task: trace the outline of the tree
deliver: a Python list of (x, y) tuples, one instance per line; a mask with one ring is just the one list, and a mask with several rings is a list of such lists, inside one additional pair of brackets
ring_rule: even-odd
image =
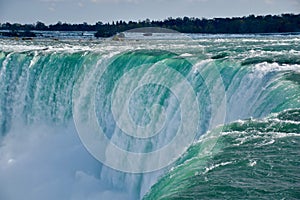
[(43, 23), (39, 21), (37, 21), (35, 25), (35, 29), (38, 30), (47, 30), (48, 27)]

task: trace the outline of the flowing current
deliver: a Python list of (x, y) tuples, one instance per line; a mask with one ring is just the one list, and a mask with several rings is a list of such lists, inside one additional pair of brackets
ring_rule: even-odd
[(0, 199), (14, 200), (23, 199), (151, 199), (188, 199), (257, 198), (263, 196), (267, 199), (298, 199), (300, 194), (300, 147), (300, 35), (289, 36), (271, 35), (266, 36), (248, 35), (233, 36), (227, 35), (208, 35), (155, 34), (147, 37), (137, 33), (130, 33), (123, 41), (100, 40), (61, 40), (39, 39), (31, 41), (0, 39)]

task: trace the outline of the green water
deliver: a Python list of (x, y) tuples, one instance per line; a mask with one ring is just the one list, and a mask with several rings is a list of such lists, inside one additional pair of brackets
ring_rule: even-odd
[[(300, 149), (300, 144), (299, 131), (300, 133), (299, 109), (296, 109), (283, 112), (275, 116), (261, 120), (249, 120), (241, 121), (229, 124), (209, 133), (187, 151), (186, 155), (179, 160), (176, 167), (169, 172), (154, 185), (149, 193), (143, 199), (298, 199), (300, 195), (300, 167), (299, 155)], [(218, 140), (212, 151), (204, 154), (203, 150), (212, 140)]]
[[(170, 34), (134, 39), (134, 35), (120, 42), (107, 40), (81, 41), (69, 40), (55, 41), (44, 39), (29, 41), (0, 40), (0, 199), (107, 199), (300, 199), (300, 138), (300, 39), (299, 35), (289, 36), (272, 35), (268, 36), (192, 35), (185, 37)], [(127, 157), (111, 154), (107, 144), (100, 147), (105, 159), (100, 162), (90, 149), (78, 138), (78, 121), (84, 123), (95, 117), (94, 123), (86, 123), (85, 129), (93, 125), (101, 127), (107, 138), (116, 146), (131, 153), (142, 154), (155, 152), (168, 146), (182, 127), (182, 123), (187, 123), (186, 127), (196, 127), (195, 132), (185, 132), (186, 136), (193, 136), (192, 146), (186, 145), (183, 152), (166, 165), (160, 165), (154, 169), (141, 165), (130, 172), (112, 168), (105, 161), (115, 160), (119, 163), (126, 163)], [(157, 133), (148, 138), (136, 138), (119, 125), (126, 125), (135, 123), (138, 128), (150, 124)], [(128, 97), (128, 91), (132, 92), (126, 106), (119, 106), (120, 115), (115, 117), (114, 100), (119, 86), (123, 95)], [(169, 159), (167, 154), (162, 154), (143, 163), (162, 163)], [(183, 98), (179, 95), (189, 94), (189, 88), (196, 99)], [(165, 123), (160, 127), (161, 116), (165, 116)], [(146, 80), (155, 82), (150, 84), (139, 84)], [(178, 146), (174, 145), (172, 151), (176, 152)], [(38, 173), (32, 181), (30, 175)], [(122, 118), (124, 112), (130, 117)], [(184, 82), (191, 87), (182, 87)], [(150, 173), (136, 173), (144, 170)], [(189, 111), (182, 112), (187, 107)]]

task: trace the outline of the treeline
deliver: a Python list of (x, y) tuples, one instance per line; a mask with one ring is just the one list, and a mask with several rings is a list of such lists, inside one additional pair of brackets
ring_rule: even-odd
[(110, 23), (106, 23), (98, 22), (93, 25), (90, 25), (86, 23), (78, 24), (71, 24), (59, 22), (53, 25), (48, 26), (41, 22), (38, 22), (34, 24), (23, 24), (25, 25), (14, 23), (15, 24), (6, 23), (0, 24), (0, 29), (4, 30), (19, 31), (21, 30), (26, 31), (33, 31), (31, 30), (40, 31), (98, 31), (95, 35), (97, 37), (109, 37), (117, 33), (136, 28), (149, 27), (159, 27), (171, 29), (184, 33), (213, 33), (211, 34), (220, 33), (228, 34), (259, 33), (275, 33), (296, 32), (300, 32), (300, 14), (281, 14), (283, 15), (278, 15), (256, 16), (252, 15), (245, 17), (224, 18), (204, 19), (186, 17), (180, 18), (169, 18), (162, 21), (156, 21), (147, 19), (143, 21), (134, 22), (132, 21), (126, 22), (122, 20)]
[(44, 23), (39, 21), (34, 24), (24, 24), (14, 23), (12, 24), (8, 22), (1, 24), (0, 25), (0, 30), (22, 31), (69, 31), (95, 31), (103, 24), (100, 22), (98, 22), (94, 25), (90, 25), (86, 23), (78, 24), (74, 24), (64, 23), (60, 22), (60, 21), (53, 25), (46, 26)]
[(265, 16), (257, 16), (251, 15), (247, 17), (224, 18), (204, 19), (183, 17), (185, 18), (169, 18), (163, 21), (152, 21), (148, 20), (137, 22), (129, 22), (127, 23), (122, 21), (110, 24), (105, 24), (99, 27), (100, 28), (94, 36), (103, 37), (115, 34), (116, 32), (120, 32), (128, 30), (135, 28), (148, 27), (159, 27), (171, 29), (175, 30), (182, 33), (204, 33), (215, 34), (219, 33), (224, 34), (235, 34), (258, 33), (277, 33), (296, 32), (300, 32), (300, 14), (296, 15), (292, 14), (283, 14), (279, 16), (276, 15), (274, 16), (269, 15)]

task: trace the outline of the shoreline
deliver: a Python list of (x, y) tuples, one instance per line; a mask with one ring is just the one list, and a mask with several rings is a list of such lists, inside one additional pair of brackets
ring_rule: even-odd
[[(116, 35), (109, 37), (98, 37), (98, 38), (93, 35), (96, 31), (30, 31), (37, 35), (33, 37), (31, 36), (2, 36), (1, 33), (10, 31), (8, 30), (0, 30), (0, 39), (19, 40), (52, 40), (56, 41), (61, 40), (94, 40), (99, 41), (109, 39), (113, 39)], [(137, 33), (125, 32), (121, 32), (127, 34), (123, 39), (129, 40), (134, 38), (128, 38), (127, 35), (131, 36), (135, 35), (141, 39), (156, 39), (155, 36), (181, 35), (193, 37), (194, 36), (198, 38), (216, 38), (220, 37), (221, 38), (225, 37), (228, 38), (251, 37), (257, 37), (276, 36), (280, 37), (287, 36), (300, 36), (300, 32), (288, 32), (282, 33), (278, 32), (270, 33), (156, 33), (154, 32), (150, 35), (146, 35), (142, 32)]]

